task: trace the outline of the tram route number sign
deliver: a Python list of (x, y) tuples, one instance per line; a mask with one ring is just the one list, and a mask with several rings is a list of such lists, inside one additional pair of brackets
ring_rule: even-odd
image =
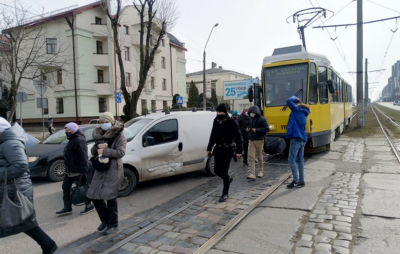
[(253, 83), (258, 83), (258, 79), (250, 79), (248, 80), (241, 80), (224, 82), (223, 89), (224, 87), (224, 100), (231, 100), (248, 99), (248, 89), (253, 86)]

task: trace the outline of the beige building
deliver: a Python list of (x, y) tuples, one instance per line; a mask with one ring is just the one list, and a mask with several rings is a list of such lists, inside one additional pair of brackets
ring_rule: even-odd
[[(55, 54), (61, 52), (59, 57), (65, 57), (69, 59), (64, 71), (57, 71), (53, 73), (43, 75), (40, 80), (29, 80), (22, 84), (20, 90), (28, 93), (28, 101), (22, 104), (22, 116), (24, 124), (36, 124), (42, 121), (41, 109), (37, 109), (37, 100), (40, 96), (36, 91), (34, 84), (45, 82), (48, 86), (44, 97), (48, 98), (48, 107), (43, 111), (46, 119), (50, 114), (54, 120), (55, 125), (60, 125), (70, 121), (76, 121), (80, 123), (88, 123), (90, 119), (97, 118), (101, 112), (109, 111), (119, 117), (123, 112), (124, 99), (122, 95), (122, 103), (116, 104), (115, 93), (120, 91), (120, 82), (119, 67), (114, 48), (110, 23), (104, 11), (104, 1), (99, 1), (80, 7), (74, 6), (51, 12), (51, 14), (32, 21), (37, 26), (47, 27), (46, 47), (41, 54)], [(180, 94), (187, 102), (185, 70), (185, 45), (171, 34), (166, 34), (158, 49), (155, 57), (153, 66), (149, 72), (146, 85), (141, 94), (137, 107), (137, 112), (141, 112), (144, 108), (155, 111), (172, 105), (173, 94)], [(129, 91), (136, 90), (138, 81), (137, 77), (139, 62), (139, 34), (140, 18), (133, 6), (127, 6), (122, 10), (119, 34), (123, 56), (126, 79)], [(17, 120), (21, 118), (18, 103), (16, 115)]]
[[(217, 97), (219, 103), (222, 102), (224, 93), (224, 82), (231, 81), (239, 80), (252, 79), (252, 77), (248, 75), (229, 70), (222, 69), (222, 66), (217, 67), (217, 64), (213, 62), (211, 68), (205, 70), (206, 82), (209, 80), (211, 81), (211, 86), (216, 92)], [(189, 88), (192, 80), (195, 83), (199, 91), (199, 94), (203, 93), (203, 71), (194, 72), (186, 74), (186, 91), (189, 95)], [(246, 107), (250, 106), (250, 103), (248, 99), (244, 99), (242, 100), (234, 100), (233, 104), (231, 103), (233, 109), (239, 112), (243, 110)]]

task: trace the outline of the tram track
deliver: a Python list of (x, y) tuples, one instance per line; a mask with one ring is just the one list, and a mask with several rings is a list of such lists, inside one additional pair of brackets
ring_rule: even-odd
[[(237, 225), (266, 199), (288, 179), (291, 175), (290, 170), (284, 170), (280, 175), (278, 179), (271, 184), (261, 184), (255, 187), (256, 190), (260, 190), (266, 187), (265, 190), (259, 191), (249, 195), (254, 198), (251, 201), (243, 202), (243, 204), (247, 204), (245, 209), (242, 204), (243, 209), (234, 216), (214, 234), (205, 242), (196, 249), (193, 249), (193, 253), (205, 253), (212, 248)], [(215, 201), (208, 202), (216, 199), (212, 196), (217, 196), (221, 190), (221, 186), (210, 190), (199, 197), (189, 202), (185, 205), (176, 209), (159, 219), (153, 222), (147, 226), (117, 242), (100, 252), (102, 254), (112, 253), (127, 244), (142, 236), (142, 237), (152, 230), (156, 230), (158, 226), (178, 216), (187, 210), (194, 209), (194, 205), (203, 204), (207, 208), (207, 202), (211, 203), (215, 203)], [(275, 165), (279, 164), (287, 168), (288, 164), (278, 163), (283, 160), (279, 158), (279, 155), (272, 155), (264, 159), (265, 164), (270, 164)], [(243, 172), (238, 172), (236, 177), (243, 177)], [(217, 202), (215, 206), (219, 206)], [(279, 161), (273, 161), (277, 159)], [(307, 158), (312, 156), (307, 156)]]
[(371, 108), (375, 116), (380, 127), (388, 142), (393, 152), (399, 163), (400, 163), (400, 154), (395, 145), (394, 146), (394, 142), (392, 141), (387, 133), (387, 131), (384, 127), (379, 119), (379, 118), (375, 111), (376, 110), (388, 119), (394, 124), (398, 127), (400, 128), (400, 125), (396, 122), (394, 121), (380, 110), (372, 104), (371, 103)]

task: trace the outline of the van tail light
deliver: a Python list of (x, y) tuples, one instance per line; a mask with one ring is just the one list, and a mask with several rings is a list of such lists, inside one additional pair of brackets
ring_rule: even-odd
[(311, 133), (313, 129), (313, 121), (314, 120), (310, 119), (310, 129)]

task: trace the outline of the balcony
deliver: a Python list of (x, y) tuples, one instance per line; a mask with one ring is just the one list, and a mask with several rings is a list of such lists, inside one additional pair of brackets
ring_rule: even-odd
[(108, 29), (106, 24), (93, 24), (92, 22), (91, 27), (91, 31), (93, 32), (93, 36), (98, 37), (108, 37), (109, 33)]
[(108, 53), (102, 54), (98, 54), (94, 53), (93, 56), (93, 64), (94, 66), (98, 66), (109, 67), (110, 65), (109, 61), (109, 57)]
[[(140, 35), (138, 34), (134, 34), (132, 35), (131, 36), (131, 43), (135, 46), (140, 46)], [(161, 42), (157, 50), (157, 53), (161, 52), (161, 47), (162, 49)], [(154, 44), (150, 46), (152, 49), (156, 42), (156, 39), (152, 39), (153, 43)], [(146, 38), (144, 34), (144, 39), (143, 43), (145, 44), (146, 40)]]
[(111, 83), (107, 82), (109, 83), (94, 83), (94, 87), (96, 91), (96, 95), (107, 95), (107, 96), (115, 94), (114, 93), (114, 87)]

